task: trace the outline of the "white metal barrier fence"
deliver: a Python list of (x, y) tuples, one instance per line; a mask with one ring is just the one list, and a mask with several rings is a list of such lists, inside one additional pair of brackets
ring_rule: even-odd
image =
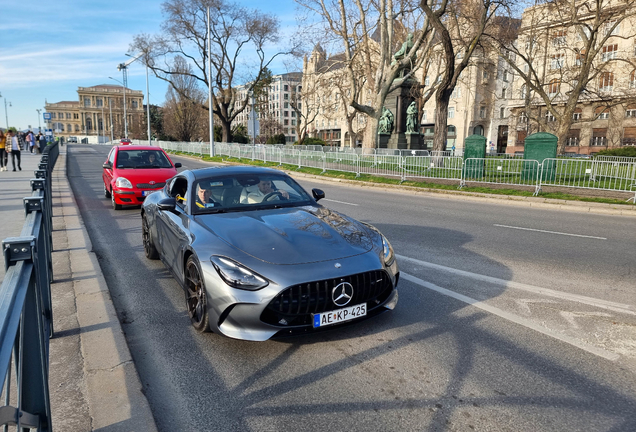
[(514, 159), (473, 158), (467, 158), (463, 164), (460, 188), (465, 186), (467, 182), (472, 182), (522, 186), (531, 186), (535, 188), (535, 194), (538, 193), (538, 175), (540, 171), (540, 163), (536, 160)]
[(542, 186), (554, 186), (618, 191), (623, 192), (634, 192), (635, 196), (627, 201), (634, 200), (636, 204), (636, 162), (621, 162), (590, 160), (556, 159), (545, 159), (541, 167), (541, 174), (539, 178), (539, 192)]
[[(412, 178), (433, 178), (459, 181), (460, 188), (469, 183), (484, 183), (534, 187), (537, 195), (541, 190), (541, 186), (553, 186), (607, 190), (636, 193), (636, 158), (598, 156), (593, 159), (560, 158), (546, 159), (540, 165), (538, 161), (513, 158), (466, 158), (447, 155), (448, 151), (428, 155), (426, 151), (395, 150), (393, 154), (384, 154), (394, 149), (351, 149), (352, 151), (324, 151), (327, 147), (314, 150), (303, 150), (303, 146), (242, 145), (231, 143), (216, 143), (215, 148), (218, 155), (240, 159), (247, 159), (306, 167), (354, 173), (358, 176), (362, 174), (398, 177), (403, 181)], [(160, 146), (166, 150), (200, 154), (209, 154), (209, 143), (180, 143), (160, 142)], [(406, 152), (419, 152), (414, 155)], [(628, 201), (636, 200), (636, 196)]]

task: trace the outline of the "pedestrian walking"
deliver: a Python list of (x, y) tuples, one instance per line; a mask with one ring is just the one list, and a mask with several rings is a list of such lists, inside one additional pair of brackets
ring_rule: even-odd
[(44, 148), (47, 146), (47, 142), (46, 137), (44, 134), (40, 133), (39, 140), (38, 150), (40, 154), (42, 153)]
[(7, 140), (6, 149), (11, 151), (11, 156), (13, 171), (16, 171), (16, 157), (17, 159), (17, 165), (19, 170), (21, 171), (21, 157), (20, 144), (19, 139), (15, 131), (9, 129), (8, 136)]
[(29, 130), (26, 135), (26, 145), (32, 155), (34, 152), (34, 148), (35, 142), (34, 138), (33, 133)]
[(6, 166), (8, 161), (7, 156), (6, 147), (7, 137), (1, 129), (0, 131), (0, 171), (7, 171), (7, 167)]

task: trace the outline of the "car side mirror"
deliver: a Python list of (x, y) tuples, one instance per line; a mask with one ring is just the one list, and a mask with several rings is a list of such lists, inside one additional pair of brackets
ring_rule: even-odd
[(113, 166), (109, 163), (104, 163), (103, 166), (104, 169), (111, 169), (112, 167)]
[(173, 197), (169, 197), (161, 200), (157, 202), (157, 208), (160, 210), (173, 212), (176, 208), (176, 199)]
[(177, 163), (174, 164), (175, 169), (176, 168), (178, 168), (182, 167), (182, 164), (177, 162)]
[(325, 198), (325, 194), (323, 190), (315, 188), (313, 189), (312, 190), (312, 194), (315, 200), (318, 201), (321, 199)]

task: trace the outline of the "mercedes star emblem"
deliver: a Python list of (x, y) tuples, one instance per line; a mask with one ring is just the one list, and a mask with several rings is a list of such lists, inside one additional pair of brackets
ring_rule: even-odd
[(353, 296), (353, 287), (350, 283), (346, 282), (342, 282), (333, 289), (332, 294), (332, 298), (335, 305), (341, 307), (347, 305), (351, 300)]
[(340, 263), (336, 263), (335, 266), (335, 268), (341, 268), (341, 264)]

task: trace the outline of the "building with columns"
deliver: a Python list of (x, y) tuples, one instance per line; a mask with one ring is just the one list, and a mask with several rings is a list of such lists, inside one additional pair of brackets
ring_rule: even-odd
[[(71, 136), (103, 136), (110, 140), (111, 133), (116, 140), (125, 136), (124, 113), (124, 91), (122, 86), (103, 84), (90, 87), (78, 87), (78, 100), (44, 104), (46, 112), (51, 114), (51, 119), (46, 128), (52, 128), (56, 135), (67, 138)], [(126, 114), (128, 121), (128, 138), (146, 138), (146, 123), (143, 101), (143, 91), (126, 89)]]

